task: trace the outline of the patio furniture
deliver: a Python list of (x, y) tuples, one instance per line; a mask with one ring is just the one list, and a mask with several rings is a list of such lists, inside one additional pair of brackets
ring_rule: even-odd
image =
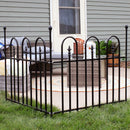
[[(31, 54), (31, 60), (33, 60), (30, 65), (30, 72), (33, 74), (35, 74), (36, 70), (38, 74), (41, 70), (42, 75), (43, 73), (44, 75), (45, 67), (45, 62), (44, 64), (45, 60), (44, 52), (44, 48), (42, 45), (41, 50), (41, 62), (40, 59), (39, 46), (37, 46), (37, 54), (35, 54), (35, 47), (33, 47)], [(52, 68), (53, 74), (60, 74), (61, 72), (61, 54), (60, 52), (53, 52), (52, 50)], [(50, 53), (48, 47), (46, 47), (47, 52), (46, 55), (46, 70), (48, 74), (50, 70), (50, 68), (51, 63), (49, 62), (50, 60)], [(68, 59), (68, 53), (63, 53), (63, 57), (64, 61), (66, 59)], [(27, 55), (29, 58), (30, 60), (30, 53), (29, 50)], [(54, 62), (56, 61), (60, 61), (60, 62)], [(66, 67), (66, 65), (63, 66)]]
[[(12, 38), (6, 38), (6, 58), (10, 58), (10, 56), (12, 56), (16, 55), (17, 57), (17, 44), (15, 40), (12, 41), (12, 44), (11, 42)], [(25, 37), (15, 37), (15, 39), (16, 39), (18, 43), (18, 47), (19, 53), (18, 52), (19, 58), (22, 58), (22, 42), (24, 38)], [(25, 48), (28, 48), (27, 40), (24, 41), (23, 50), (25, 50)], [(4, 44), (4, 38), (0, 38), (0, 43)], [(11, 49), (11, 54), (10, 52)], [(15, 53), (14, 51), (15, 49)], [(5, 53), (5, 50), (4, 51)]]

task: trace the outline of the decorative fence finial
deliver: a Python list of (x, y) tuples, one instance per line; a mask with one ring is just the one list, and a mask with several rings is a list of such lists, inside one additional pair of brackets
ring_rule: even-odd
[(128, 29), (128, 25), (125, 25), (125, 28)]
[(4, 30), (6, 30), (6, 27), (3, 27)]
[(48, 29), (51, 30), (52, 30), (52, 26), (50, 25)]

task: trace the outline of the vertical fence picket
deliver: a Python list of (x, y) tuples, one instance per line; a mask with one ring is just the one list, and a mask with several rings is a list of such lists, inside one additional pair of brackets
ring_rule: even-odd
[(15, 47), (13, 47), (13, 59), (14, 65), (13, 63), (14, 68), (13, 66), (14, 76), (13, 75), (14, 80), (14, 86), (13, 84), (14, 90), (13, 88), (14, 93), (14, 102), (16, 100), (16, 96), (15, 93), (16, 94), (15, 90), (16, 90), (15, 86), (16, 88), (15, 83)]
[(112, 44), (112, 103), (114, 103), (114, 46)]
[(36, 100), (35, 103), (36, 103), (35, 106), (37, 110), (38, 108), (38, 85), (37, 87), (38, 82), (37, 79), (38, 81), (37, 71), (38, 65), (38, 61), (37, 56), (38, 58), (37, 49), (37, 41), (36, 39), (35, 46), (35, 62), (36, 66), (35, 71), (35, 85), (36, 89), (35, 90), (35, 96)]
[[(19, 92), (19, 46), (17, 46), (17, 87), (18, 99), (18, 103), (20, 101)], [(20, 54), (20, 56), (21, 56), (21, 55)]]
[[(42, 111), (42, 76), (41, 71), (43, 70), (40, 70), (40, 108)], [(40, 61), (41, 64), (41, 47), (39, 47), (39, 51)], [(42, 68), (41, 65), (40, 68)]]
[(92, 107), (94, 107), (94, 66), (93, 53), (93, 46), (91, 46), (91, 67), (92, 71), (91, 69), (92, 82)]
[(98, 80), (99, 84), (99, 108), (101, 104), (101, 65), (100, 52), (100, 44), (99, 40), (97, 40), (98, 42), (98, 57), (99, 57), (98, 61), (98, 65), (99, 69), (98, 67), (99, 75), (99, 82)]
[(4, 43), (5, 47), (4, 45), (5, 53), (5, 98), (7, 101), (7, 74), (6, 70), (7, 66), (6, 57), (6, 51), (7, 53), (6, 48), (6, 27), (3, 28), (4, 32)]
[(101, 105), (101, 65), (100, 52), (100, 44), (98, 40), (98, 44), (99, 50), (98, 51), (99, 55), (99, 59), (98, 63), (99, 67), (98, 70), (99, 68), (98, 72), (99, 70), (99, 108)]
[(47, 77), (46, 70), (47, 66), (46, 59), (46, 48), (44, 48), (44, 60), (45, 64), (44, 71), (44, 76), (45, 84), (44, 82), (45, 86), (45, 112), (46, 110), (45, 114), (48, 114), (46, 113), (47, 111)]
[(69, 45), (68, 51), (68, 55), (69, 61), (68, 60), (69, 64), (69, 112), (71, 112), (71, 49)]
[(128, 26), (126, 24), (125, 29), (125, 59), (126, 57), (125, 62), (125, 99), (127, 102), (127, 59), (128, 61), (127, 56), (127, 51), (128, 37)]
[(86, 46), (86, 42), (85, 45), (85, 108), (87, 108), (87, 80), (88, 82), (87, 77), (87, 52), (86, 48), (87, 50)]
[(27, 48), (25, 48), (25, 51), (26, 55), (25, 53), (26, 65), (26, 105), (28, 105), (28, 70), (27, 63), (28, 65), (27, 52)]
[(24, 59), (23, 54), (24, 56), (23, 49), (23, 42), (22, 44), (22, 104), (24, 104)]
[(121, 96), (120, 97), (121, 91), (120, 93), (121, 85), (120, 87), (121, 82), (120, 78), (121, 80), (120, 73), (120, 42), (118, 40), (119, 48), (119, 55), (118, 59), (119, 57), (119, 61), (118, 74), (118, 100), (120, 103), (120, 98)]
[(61, 100), (62, 109), (62, 113), (64, 113), (64, 82), (63, 69), (63, 44), (62, 42), (61, 49), (61, 96), (62, 102)]
[(76, 97), (77, 103), (76, 101), (77, 106), (77, 110), (78, 112), (79, 104), (79, 90), (78, 86), (79, 88), (78, 83), (79, 83), (78, 80), (78, 45), (76, 40), (76, 90), (77, 94), (76, 92)]
[[(30, 104), (32, 107), (32, 70), (30, 70)], [(30, 48), (30, 53), (29, 51), (30, 55), (30, 66), (32, 63), (32, 53), (31, 55), (32, 50), (31, 46), (29, 46)], [(31, 42), (29, 41), (28, 39), (29, 43)]]
[(10, 86), (11, 92), (11, 100), (13, 100), (12, 89), (12, 46), (10, 42), (10, 80), (11, 86), (10, 84), (11, 88)]
[(108, 75), (108, 44), (109, 40), (108, 39), (106, 46), (106, 101), (107, 105), (109, 101), (108, 98), (109, 98), (108, 93), (108, 84), (109, 86), (108, 82), (109, 84), (108, 80), (109, 76)]

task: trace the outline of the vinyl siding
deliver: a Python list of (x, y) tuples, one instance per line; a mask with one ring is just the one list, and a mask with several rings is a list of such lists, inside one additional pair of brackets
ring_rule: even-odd
[(49, 0), (0, 0), (0, 34), (1, 38), (3, 36), (3, 32), (2, 27), (5, 26), (7, 27), (7, 35), (8, 37), (19, 36), (26, 36), (30, 38), (32, 40), (36, 39), (36, 37), (44, 37), (45, 40), (48, 40), (48, 27), (50, 23), (50, 7)]
[[(91, 0), (87, 0), (87, 32), (88, 36), (94, 35), (98, 37), (101, 40), (106, 40), (112, 35), (116, 35), (120, 38), (121, 42), (121, 52), (122, 56), (124, 54), (125, 44), (125, 31), (124, 26), (126, 25), (130, 25), (130, 1), (128, 0)], [(128, 45), (129, 43), (128, 49), (130, 49), (130, 34), (128, 38), (129, 38)], [(130, 51), (128, 51), (129, 57), (130, 55)], [(129, 35), (130, 33), (130, 27), (129, 29)]]

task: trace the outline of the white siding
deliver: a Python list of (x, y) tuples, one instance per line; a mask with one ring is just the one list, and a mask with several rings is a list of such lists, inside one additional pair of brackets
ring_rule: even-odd
[[(123, 54), (125, 47), (124, 48), (125, 40), (125, 31), (124, 26), (126, 25), (130, 25), (130, 0), (87, 0), (87, 32), (88, 36), (94, 35), (96, 36), (101, 40), (105, 40), (111, 36), (112, 35), (116, 35), (120, 38), (121, 42), (121, 46), (122, 54)], [(129, 32), (129, 40), (128, 44), (130, 41), (130, 31)], [(130, 56), (130, 52), (128, 50), (128, 52)], [(127, 47), (130, 49), (130, 46)], [(130, 27), (129, 29), (130, 30)]]
[(44, 37), (45, 40), (48, 40), (48, 27), (50, 23), (50, 9), (49, 0), (0, 0), (0, 34), (1, 38), (3, 36), (2, 27), (5, 26), (7, 27), (7, 35), (8, 37), (17, 36), (26, 36), (33, 40), (37, 37)]

